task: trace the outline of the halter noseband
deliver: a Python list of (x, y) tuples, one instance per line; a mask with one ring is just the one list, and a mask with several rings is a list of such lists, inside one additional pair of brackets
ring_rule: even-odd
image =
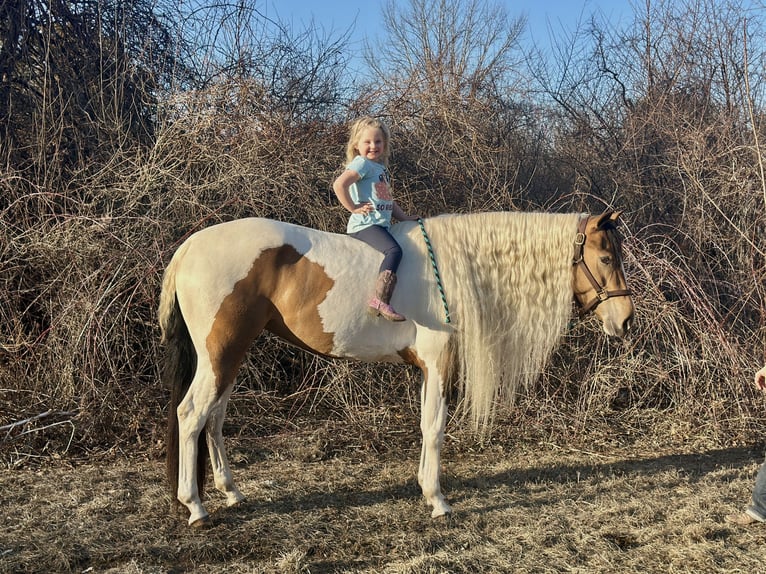
[(573, 260), (573, 266), (580, 266), (584, 274), (597, 294), (589, 303), (581, 308), (579, 314), (582, 317), (593, 311), (599, 304), (611, 297), (630, 296), (631, 292), (626, 289), (622, 289), (610, 291), (606, 289), (606, 285), (601, 286), (589, 269), (584, 259), (584, 246), (586, 238), (585, 232), (588, 220), (586, 216), (580, 220), (578, 227), (578, 231), (574, 241), (575, 253)]

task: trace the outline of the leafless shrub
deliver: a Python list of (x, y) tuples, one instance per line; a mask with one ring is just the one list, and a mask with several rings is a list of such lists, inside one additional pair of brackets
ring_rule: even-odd
[[(138, 136), (129, 123), (96, 121), (111, 127), (84, 132), (71, 141), (72, 162), (53, 151), (41, 165), (30, 162), (65, 125), (31, 125), (30, 140), (2, 140), (4, 166), (0, 174), (0, 386), (0, 442), (6, 462), (18, 465), (34, 457), (136, 448), (150, 456), (161, 454), (165, 395), (155, 370), (159, 353), (155, 310), (161, 272), (176, 247), (195, 230), (229, 219), (257, 214), (342, 233), (346, 217), (329, 187), (342, 162), (348, 117), (362, 113), (380, 114), (392, 124), (394, 187), (405, 208), (426, 215), (484, 209), (600, 210), (606, 207), (624, 208), (626, 265), (638, 310), (632, 338), (622, 347), (604, 339), (593, 320), (574, 322), (536, 387), (505, 417), (509, 423), (492, 440), (513, 440), (519, 434), (609, 445), (658, 440), (687, 445), (747, 440), (763, 429), (750, 379), (762, 356), (764, 303), (763, 188), (754, 153), (763, 115), (763, 51), (751, 50), (748, 94), (741, 85), (742, 23), (737, 11), (702, 2), (687, 18), (661, 3), (626, 30), (611, 30), (595, 21), (589, 31), (589, 50), (571, 52), (567, 67), (542, 70), (536, 77), (549, 100), (534, 100), (518, 65), (521, 20), (509, 20), (487, 2), (413, 2), (406, 9), (389, 5), (391, 51), (375, 60), (380, 80), (362, 98), (346, 101), (341, 44), (269, 25), (252, 8), (244, 15), (223, 4), (197, 23), (237, 22), (246, 33), (218, 44), (206, 40), (220, 28), (197, 26), (189, 37), (202, 53), (189, 51), (185, 70), (163, 81), (159, 72), (142, 86), (161, 86), (156, 104), (146, 100), (152, 125)], [(285, 431), (309, 433), (304, 457), (328, 457), (343, 449), (404, 447), (417, 432), (418, 379), (409, 369), (328, 361), (300, 353), (266, 335), (243, 365), (227, 431), (244, 442), (246, 434), (276, 436)], [(748, 22), (749, 47), (763, 46), (761, 22)], [(474, 440), (457, 429), (459, 418), (451, 422), (450, 436), (457, 442)], [(307, 416), (333, 421), (311, 430), (302, 429)], [(45, 117), (54, 118), (60, 109), (51, 103)]]
[[(571, 206), (598, 209), (601, 203), (626, 209), (629, 272), (638, 303), (637, 340), (608, 367), (610, 375), (595, 394), (588, 390), (588, 408), (604, 409), (604, 422), (647, 420), (631, 432), (651, 426), (674, 425), (683, 430), (667, 434), (677, 440), (747, 435), (757, 423), (751, 379), (762, 358), (763, 252), (759, 239), (762, 234), (763, 202), (755, 142), (762, 126), (751, 121), (747, 101), (763, 102), (763, 70), (750, 68), (751, 94), (745, 94), (744, 40), (754, 47), (763, 34), (762, 22), (735, 2), (673, 3), (653, 2), (621, 31), (595, 17), (558, 46), (564, 56), (545, 67), (530, 59), (542, 88), (559, 105), (548, 110), (557, 143), (556, 158), (571, 169), (575, 192), (569, 199)], [(595, 358), (590, 368), (597, 368), (603, 354), (589, 344), (579, 351)], [(764, 52), (760, 48), (751, 54), (751, 61), (763, 62)], [(572, 360), (570, 347), (563, 349)]]

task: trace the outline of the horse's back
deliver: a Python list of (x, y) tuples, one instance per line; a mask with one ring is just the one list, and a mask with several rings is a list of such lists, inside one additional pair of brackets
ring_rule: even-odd
[[(301, 347), (326, 355), (389, 361), (401, 360), (397, 353), (411, 344), (414, 334), (414, 325), (391, 325), (381, 319), (371, 318), (365, 313), (366, 301), (372, 292), (381, 256), (367, 245), (348, 236), (262, 218), (246, 218), (211, 226), (192, 235), (183, 247), (183, 260), (178, 267), (177, 284), (179, 303), (186, 318), (197, 328), (196, 344), (210, 347), (210, 334), (246, 331), (254, 336), (264, 328)], [(419, 290), (410, 288), (416, 296)]]

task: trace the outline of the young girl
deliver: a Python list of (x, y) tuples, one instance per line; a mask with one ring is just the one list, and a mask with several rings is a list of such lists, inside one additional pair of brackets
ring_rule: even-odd
[(392, 216), (400, 221), (418, 220), (418, 216), (407, 215), (392, 198), (390, 190), (390, 179), (388, 168), (390, 134), (388, 129), (381, 121), (368, 117), (363, 117), (352, 123), (346, 153), (347, 164), (344, 172), (334, 181), (333, 189), (340, 202), (351, 214), (347, 226), (348, 234), (370, 245), (384, 255), (376, 284), (375, 295), (369, 302), (370, 310), (392, 321), (402, 321), (406, 318), (395, 311), (389, 303), (396, 283), (396, 272), (402, 256), (402, 249), (388, 231)]

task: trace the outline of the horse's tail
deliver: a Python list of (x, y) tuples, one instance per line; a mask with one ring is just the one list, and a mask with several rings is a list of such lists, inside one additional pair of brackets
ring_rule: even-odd
[[(164, 367), (162, 374), (163, 382), (171, 394), (168, 415), (166, 442), (166, 470), (172, 505), (178, 505), (177, 495), (179, 472), (179, 442), (177, 408), (190, 386), (196, 370), (197, 356), (176, 296), (176, 276), (177, 268), (183, 257), (186, 248), (184, 244), (174, 255), (164, 273), (158, 311), (158, 318), (165, 347)], [(200, 498), (203, 494), (208, 452), (204, 429), (200, 434), (198, 441), (197, 479)]]

